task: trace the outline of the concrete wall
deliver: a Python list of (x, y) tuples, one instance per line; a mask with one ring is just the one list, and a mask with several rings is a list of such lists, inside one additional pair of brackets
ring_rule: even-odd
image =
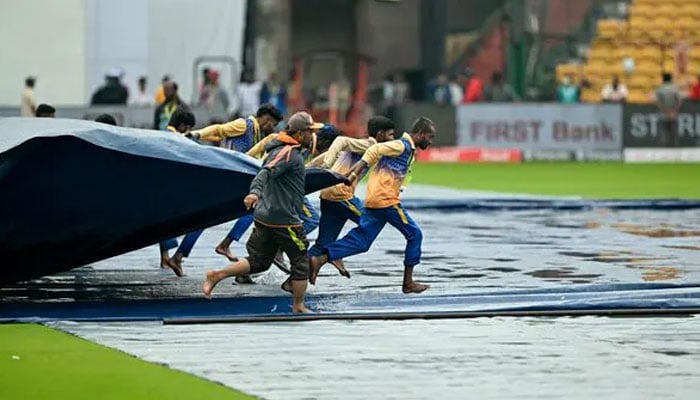
[(86, 26), (85, 5), (86, 0), (65, 0), (57, 1), (35, 0), (0, 0), (0, 105), (19, 105), (25, 77), (30, 74), (38, 76), (36, 91), (37, 101), (55, 104), (80, 104), (84, 101), (86, 81), (85, 64), (86, 43), (84, 34)]
[(376, 59), (375, 63), (370, 67), (370, 80), (375, 82), (380, 80), (389, 72), (396, 69), (412, 69), (420, 67), (420, 0), (404, 0), (397, 2), (383, 2), (372, 0), (358, 0), (356, 10), (358, 51)]
[[(0, 105), (19, 105), (24, 78), (28, 75), (38, 75), (37, 100), (57, 105), (83, 105), (89, 102), (91, 95), (103, 82), (106, 71), (112, 67), (122, 67), (126, 72), (124, 83), (133, 91), (139, 76), (144, 75), (149, 78), (149, 90), (153, 91), (164, 74), (168, 73), (179, 82), (181, 96), (189, 102), (199, 83), (193, 80), (193, 65), (196, 58), (202, 56), (231, 56), (240, 63), (242, 55), (246, 0), (208, 0), (204, 2), (184, 0), (0, 0)], [(239, 77), (240, 66), (233, 67), (223, 63), (207, 63), (223, 72), (220, 79), (225, 88), (232, 90)]]

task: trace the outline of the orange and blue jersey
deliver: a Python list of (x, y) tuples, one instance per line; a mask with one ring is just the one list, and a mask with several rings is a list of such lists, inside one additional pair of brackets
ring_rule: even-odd
[[(346, 175), (356, 163), (360, 161), (367, 150), (377, 143), (375, 139), (371, 138), (356, 139), (347, 137), (338, 137), (334, 141), (326, 153), (324, 153), (322, 162), (320, 164), (321, 168), (329, 169), (342, 175)], [(323, 190), (320, 195), (321, 199), (332, 201), (344, 201), (352, 199), (355, 195), (357, 185), (367, 171), (366, 169), (351, 185), (339, 184)]]
[(329, 260), (336, 260), (367, 252), (387, 223), (396, 228), (405, 238), (407, 242), (404, 257), (404, 267), (413, 267), (420, 263), (422, 252), (422, 231), (418, 225), (401, 205), (399, 197), (403, 183), (410, 172), (410, 168), (414, 158), (415, 146), (410, 136), (405, 133), (400, 139), (376, 144), (367, 149), (362, 159), (368, 166), (376, 165), (374, 169), (370, 172), (365, 207), (359, 220), (358, 226), (350, 231), (345, 237), (325, 246), (322, 251), (328, 254)]
[[(323, 248), (336, 240), (346, 222), (350, 220), (358, 224), (364, 209), (362, 202), (355, 195), (355, 188), (363, 176), (359, 176), (351, 185), (341, 184), (325, 189), (321, 193), (321, 216), (318, 236), (313, 246), (309, 249), (308, 254), (316, 257), (322, 253)], [(343, 175), (346, 175), (355, 164), (360, 161), (366, 150), (378, 142), (373, 138), (359, 139), (344, 137), (337, 137), (333, 142), (327, 152), (322, 155), (318, 165)]]
[(406, 178), (409, 174), (411, 165), (414, 159), (415, 146), (409, 134), (405, 133), (400, 139), (376, 144), (370, 147), (361, 159), (369, 166), (376, 165), (369, 175), (365, 204), (366, 208), (383, 208), (400, 204), (400, 192)]
[(221, 143), (221, 147), (241, 152), (247, 152), (263, 139), (262, 136), (259, 123), (255, 117), (250, 116), (246, 118), (240, 118), (224, 124), (215, 124), (193, 132), (198, 134), (201, 140)]

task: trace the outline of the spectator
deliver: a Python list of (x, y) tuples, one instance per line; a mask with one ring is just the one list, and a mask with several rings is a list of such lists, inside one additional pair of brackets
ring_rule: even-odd
[(91, 105), (124, 105), (127, 103), (128, 95), (128, 89), (121, 84), (120, 80), (124, 73), (119, 68), (111, 68), (108, 72), (105, 78), (105, 84), (94, 93), (91, 100)]
[(25, 79), (25, 87), (23, 92), (21, 96), (21, 117), (34, 117), (36, 110), (36, 104), (34, 86), (35, 88), (36, 78), (30, 76)]
[(243, 74), (242, 80), (238, 87), (237, 93), (238, 103), (238, 111), (239, 115), (244, 116), (254, 115), (260, 106), (260, 102), (262, 87), (262, 83), (254, 80), (254, 75), (252, 71), (246, 70)]
[(511, 86), (503, 81), (503, 75), (499, 72), (493, 72), (491, 80), (491, 85), (484, 90), (483, 100), (489, 102), (509, 102), (520, 101), (520, 99)]
[(55, 118), (55, 113), (56, 111), (54, 107), (50, 105), (46, 104), (39, 104), (36, 109), (36, 117), (41, 118)]
[(605, 85), (602, 91), (601, 95), (604, 102), (625, 102), (628, 96), (628, 92), (627, 88), (624, 84), (620, 83), (618, 75), (614, 75), (611, 83)]
[(131, 105), (141, 107), (146, 107), (152, 104), (151, 96), (147, 93), (146, 89), (147, 85), (147, 79), (145, 76), (141, 76), (138, 80), (138, 89), (136, 94), (130, 102)]
[(115, 126), (118, 126), (116, 119), (111, 115), (106, 113), (103, 113), (96, 118), (95, 121), (96, 122), (102, 123)]
[(277, 74), (273, 72), (270, 75), (268, 80), (262, 85), (260, 99), (261, 104), (269, 103), (273, 105), (281, 111), (282, 115), (287, 115), (287, 92), (286, 85), (280, 84), (278, 81)]
[(478, 102), (482, 100), (484, 88), (483, 87), (483, 83), (479, 77), (475, 75), (474, 71), (470, 68), (465, 68), (464, 72), (460, 75), (460, 80), (463, 86), (463, 95), (462, 102), (463, 104), (472, 103)]
[(696, 80), (691, 89), (689, 96), (690, 99), (694, 101), (700, 101), (700, 75), (699, 75)]
[(219, 86), (219, 72), (215, 70), (207, 68), (208, 76), (203, 87), (200, 90), (200, 101), (199, 105), (207, 108), (215, 116), (223, 117), (227, 115), (229, 104), (229, 99), (225, 91)]
[(404, 104), (409, 97), (410, 93), (408, 84), (405, 80), (403, 73), (399, 72), (396, 72), (391, 75), (387, 75), (382, 83), (382, 114), (386, 115), (389, 119), (394, 119), (396, 114), (396, 108)]
[(661, 114), (659, 125), (660, 141), (663, 146), (679, 146), (678, 129), (678, 115), (681, 104), (681, 95), (679, 89), (673, 84), (671, 73), (664, 73), (662, 76), (663, 82), (656, 92), (656, 102)]
[(449, 82), (450, 96), (452, 106), (457, 106), (462, 103), (463, 95), (463, 89), (459, 82), (458, 77), (452, 76)]
[(444, 73), (440, 73), (437, 77), (428, 84), (428, 89), (429, 101), (435, 103), (439, 105), (448, 105), (452, 104), (451, 97), (450, 83), (449, 83), (447, 75)]
[(566, 104), (572, 104), (580, 102), (580, 90), (578, 86), (574, 84), (573, 74), (563, 78), (561, 84), (557, 90), (557, 97), (559, 102)]
[(158, 130), (166, 130), (170, 119), (172, 115), (179, 107), (183, 107), (183, 111), (188, 111), (187, 105), (182, 101), (178, 94), (178, 86), (176, 82), (170, 80), (163, 83), (164, 99), (163, 103), (158, 106), (155, 111), (153, 129)]
[(202, 71), (202, 81), (200, 84), (197, 104), (200, 106), (203, 106), (209, 102), (210, 98), (210, 67), (204, 67)]
[(167, 74), (162, 77), (161, 81), (161, 85), (156, 89), (154, 97), (154, 101), (156, 105), (160, 105), (161, 104), (165, 101), (164, 84), (172, 79)]

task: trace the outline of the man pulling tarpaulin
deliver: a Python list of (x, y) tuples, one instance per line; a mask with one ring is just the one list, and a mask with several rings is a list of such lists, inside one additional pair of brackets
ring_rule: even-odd
[[(16, 282), (71, 269), (147, 246), (168, 238), (237, 218), (245, 213), (243, 200), (260, 165), (257, 160), (236, 152), (197, 144), (172, 133), (113, 127), (88, 121), (7, 118), (0, 120), (0, 256), (3, 261), (0, 267), (0, 284)], [(324, 170), (308, 170), (306, 174), (306, 192), (310, 193), (343, 181), (342, 177)], [(171, 187), (181, 188), (176, 195), (172, 195)]]

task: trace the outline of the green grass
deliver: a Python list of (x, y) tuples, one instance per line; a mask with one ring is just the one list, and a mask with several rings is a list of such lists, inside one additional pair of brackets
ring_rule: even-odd
[(700, 198), (700, 164), (627, 164), (614, 162), (596, 163), (578, 163), (552, 162), (546, 163), (503, 164), (461, 164), (419, 163), (414, 166), (412, 183), (437, 185), (463, 189), (532, 194), (578, 196), (590, 198), (679, 198), (696, 199)]
[(104, 347), (59, 331), (36, 325), (0, 325), (0, 399), (6, 400), (23, 399), (50, 399), (54, 400), (105, 399), (153, 400), (158, 399), (208, 400), (219, 399), (250, 399), (254, 398), (220, 385), (159, 365), (148, 363), (115, 350)]

